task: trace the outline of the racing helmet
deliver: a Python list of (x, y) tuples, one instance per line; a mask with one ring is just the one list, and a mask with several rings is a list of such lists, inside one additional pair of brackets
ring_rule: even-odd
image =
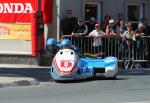
[(46, 43), (47, 46), (56, 46), (57, 44), (57, 40), (54, 38), (49, 38)]
[(70, 40), (68, 39), (63, 39), (61, 42), (61, 48), (70, 48), (72, 44)]

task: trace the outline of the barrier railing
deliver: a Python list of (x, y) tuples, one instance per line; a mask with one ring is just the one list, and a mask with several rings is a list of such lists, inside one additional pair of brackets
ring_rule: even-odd
[(97, 40), (99, 39), (101, 41), (101, 45), (99, 46), (95, 46), (93, 45), (94, 41), (96, 38), (95, 37), (83, 36), (67, 36), (67, 35), (62, 38), (67, 38), (71, 40), (72, 44), (76, 46), (83, 55), (89, 54), (92, 55), (98, 54), (102, 56), (102, 57), (113, 56), (117, 57), (119, 61), (121, 61), (125, 59), (133, 59), (134, 61), (141, 62), (145, 62), (149, 61), (148, 58), (149, 54), (149, 50), (150, 50), (148, 46), (150, 43), (150, 36), (145, 36), (137, 37), (135, 41), (128, 40), (126, 39), (122, 39), (121, 37), (117, 36), (109, 36), (109, 35), (98, 38)]

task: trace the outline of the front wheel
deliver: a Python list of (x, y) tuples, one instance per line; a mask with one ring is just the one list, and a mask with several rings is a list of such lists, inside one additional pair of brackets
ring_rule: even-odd
[(109, 77), (110, 80), (116, 80), (117, 79), (117, 75), (114, 75), (114, 77)]

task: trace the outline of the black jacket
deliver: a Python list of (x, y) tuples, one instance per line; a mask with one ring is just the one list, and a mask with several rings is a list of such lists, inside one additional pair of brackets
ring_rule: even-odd
[(76, 24), (77, 26), (77, 18), (73, 17), (70, 19), (66, 18), (61, 21), (61, 30), (64, 36), (65, 35), (71, 35), (72, 32), (74, 27), (75, 27)]

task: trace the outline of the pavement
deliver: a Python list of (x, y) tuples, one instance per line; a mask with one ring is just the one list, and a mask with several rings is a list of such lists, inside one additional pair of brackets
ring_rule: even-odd
[(9, 87), (24, 86), (39, 85), (41, 81), (49, 81), (48, 73), (49, 67), (45, 67), (34, 65), (29, 65), (13, 64), (0, 64), (0, 88)]

